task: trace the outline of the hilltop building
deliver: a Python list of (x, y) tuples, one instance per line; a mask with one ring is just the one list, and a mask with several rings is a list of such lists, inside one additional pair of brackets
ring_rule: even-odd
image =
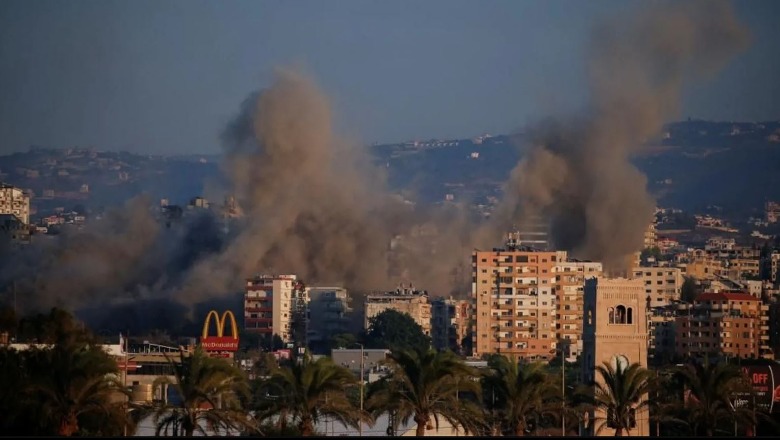
[[(584, 295), (584, 307), (582, 379), (584, 383), (603, 383), (601, 375), (596, 372), (596, 367), (608, 361), (615, 368), (618, 364), (626, 366), (636, 363), (647, 368), (648, 336), (646, 324), (646, 298), (642, 280), (617, 278), (613, 279), (598, 277), (585, 280)], [(632, 426), (622, 435), (633, 436), (649, 436), (649, 414), (647, 409), (635, 409)], [(605, 421), (606, 415), (602, 410), (591, 410), (587, 417), (596, 423), (588, 426), (586, 435), (615, 436), (615, 429), (607, 423), (601, 431), (597, 432), (595, 428)]]
[(26, 192), (19, 188), (6, 184), (0, 183), (0, 214), (7, 214), (16, 216), (24, 225), (29, 225), (30, 221), (30, 197)]
[(306, 288), (296, 275), (259, 275), (246, 280), (246, 287), (244, 303), (245, 332), (271, 336), (277, 334), (287, 344), (293, 344), (299, 346), (305, 346), (308, 326), (308, 305), (309, 301)]

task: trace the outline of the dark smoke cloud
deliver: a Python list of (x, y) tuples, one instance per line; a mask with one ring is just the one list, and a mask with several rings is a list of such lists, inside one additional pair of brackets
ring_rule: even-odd
[(590, 51), (589, 64), (590, 104), (584, 113), (573, 118), (548, 120), (531, 129), (531, 147), (526, 156), (513, 171), (506, 187), (506, 195), (498, 217), (505, 225), (525, 215), (542, 215), (550, 219), (552, 236), (557, 247), (570, 250), (580, 257), (604, 262), (609, 269), (624, 270), (627, 257), (641, 249), (644, 232), (652, 218), (655, 203), (646, 190), (646, 177), (628, 161), (665, 123), (678, 116), (682, 86), (687, 81), (697, 80), (717, 70), (747, 43), (747, 31), (739, 24), (726, 2), (678, 2), (652, 6), (629, 20), (622, 17), (599, 28), (595, 34)]

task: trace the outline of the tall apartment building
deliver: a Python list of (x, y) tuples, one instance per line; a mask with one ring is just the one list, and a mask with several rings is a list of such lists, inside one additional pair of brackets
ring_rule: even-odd
[(650, 223), (644, 234), (644, 240), (643, 242), (644, 248), (651, 248), (656, 247), (657, 237), (655, 222)]
[(699, 295), (695, 300), (693, 305), (680, 312), (676, 318), (676, 351), (678, 355), (697, 357), (709, 356), (710, 358), (721, 357), (756, 358), (772, 356), (769, 345), (768, 305), (764, 305), (760, 300), (745, 292), (707, 292)]
[(24, 225), (29, 225), (30, 207), (30, 197), (22, 189), (6, 184), (0, 183), (0, 214), (9, 214), (14, 215), (19, 218)]
[(302, 282), (298, 280), (296, 275), (260, 275), (246, 280), (246, 287), (244, 303), (245, 332), (267, 335), (277, 334), (287, 344), (305, 345), (308, 322), (308, 300), (307, 291)]
[(457, 300), (450, 298), (436, 298), (431, 301), (431, 330), (432, 342), (435, 348), (440, 350), (449, 349), (457, 353), (461, 353), (462, 340), (468, 335), (471, 305), (469, 301), (465, 300)]
[(365, 329), (369, 329), (370, 319), (386, 310), (392, 309), (409, 315), (421, 326), (424, 333), (429, 336), (431, 335), (431, 303), (430, 305), (427, 291), (416, 290), (411, 287), (401, 287), (393, 291), (367, 295), (365, 300), (364, 311), (364, 325)]
[(582, 335), (584, 284), (586, 279), (602, 275), (603, 269), (602, 264), (597, 262), (569, 261), (557, 262), (553, 270), (556, 275), (556, 287), (555, 285), (557, 308), (556, 321), (556, 337), (568, 360), (573, 362), (582, 351)]
[(339, 287), (307, 287), (307, 296), (309, 300), (309, 316), (307, 338), (310, 343), (327, 342), (332, 337), (341, 333), (346, 333), (350, 331), (350, 320), (349, 316), (351, 312), (349, 295), (346, 289)]
[(529, 360), (554, 358), (559, 345), (564, 346), (564, 352), (568, 358), (576, 356), (581, 349), (582, 289), (585, 278), (599, 275), (603, 269), (600, 263), (568, 261), (566, 251), (541, 251), (525, 247), (489, 251), (475, 251), (472, 256), (472, 297), (475, 313), (475, 325), (473, 337), (474, 356), (496, 353)]
[(633, 277), (643, 281), (646, 296), (649, 300), (648, 308), (662, 307), (673, 303), (680, 300), (682, 287), (684, 280), (681, 269), (668, 267), (637, 267), (632, 270)]
[(774, 250), (764, 257), (761, 263), (763, 267), (762, 272), (762, 279), (769, 281), (776, 286), (780, 283), (780, 251)]
[[(595, 371), (597, 366), (609, 361), (615, 368), (619, 364), (626, 366), (635, 363), (647, 368), (647, 357), (646, 298), (642, 281), (638, 279), (611, 279), (599, 277), (585, 281), (584, 296), (584, 313), (582, 379), (584, 383), (603, 383), (602, 376)], [(633, 423), (628, 432), (624, 431), (623, 436), (649, 436), (649, 413), (645, 407), (633, 411)], [(586, 435), (615, 436), (615, 428), (608, 424), (599, 432), (591, 432)], [(588, 415), (590, 420), (602, 421), (607, 417), (602, 410), (592, 410)]]
[(492, 251), (475, 251), (472, 255), (472, 296), (475, 306), (476, 323), (474, 331), (473, 354), (477, 356), (496, 353), (516, 358), (531, 359), (549, 359), (555, 356), (556, 342), (555, 322), (556, 304), (554, 267), (559, 260), (566, 260), (566, 252), (547, 252), (528, 250), (510, 250), (499, 249)]

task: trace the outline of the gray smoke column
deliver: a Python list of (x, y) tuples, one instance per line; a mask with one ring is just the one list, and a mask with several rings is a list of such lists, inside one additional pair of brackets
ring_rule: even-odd
[(236, 119), (228, 126), (223, 135), (226, 152), (224, 169), (232, 184), (232, 190), (244, 214), (241, 232), (220, 255), (203, 261), (193, 269), (189, 284), (178, 293), (183, 300), (201, 299), (205, 296), (227, 294), (241, 288), (242, 280), (257, 273), (294, 273), (308, 282), (343, 283), (351, 288), (384, 288), (389, 281), (387, 252), (391, 237), (404, 230), (407, 209), (385, 191), (383, 177), (370, 163), (365, 149), (338, 137), (333, 133), (329, 101), (308, 77), (298, 71), (278, 70), (275, 81), (269, 88), (249, 96)]
[(591, 102), (584, 113), (573, 118), (548, 120), (529, 130), (531, 146), (525, 157), (513, 171), (506, 187), (506, 196), (497, 216), (503, 228), (525, 215), (543, 214), (551, 221), (551, 234), (556, 247), (571, 250), (575, 256), (604, 262), (608, 269), (619, 271), (625, 269), (626, 258), (642, 248), (643, 234), (652, 218), (655, 202), (647, 192), (645, 176), (629, 162), (630, 158), (669, 121), (679, 115), (682, 87), (686, 81), (699, 80), (720, 68), (748, 42), (747, 32), (738, 22), (727, 3), (709, 1), (666, 3), (649, 8), (629, 20), (623, 17), (598, 28), (594, 35), (589, 55), (589, 82)]

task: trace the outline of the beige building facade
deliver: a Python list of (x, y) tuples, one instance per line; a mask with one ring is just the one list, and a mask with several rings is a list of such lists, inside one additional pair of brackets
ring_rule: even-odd
[(6, 184), (0, 184), (0, 214), (9, 214), (17, 217), (26, 225), (28, 225), (30, 221), (30, 198), (22, 189)]
[[(626, 365), (637, 363), (646, 368), (648, 351), (648, 335), (646, 321), (646, 297), (642, 280), (618, 278), (613, 279), (598, 277), (585, 281), (584, 296), (583, 347), (582, 378), (585, 383), (604, 383), (601, 375), (597, 373), (596, 366), (607, 362), (615, 366), (619, 363)], [(599, 430), (599, 426), (604, 423), (606, 416), (602, 411), (592, 411), (588, 416), (589, 420), (596, 421), (589, 426), (590, 435), (607, 436), (615, 436), (615, 429), (607, 423)], [(634, 419), (635, 423), (624, 436), (649, 436), (649, 415), (647, 410), (636, 410)]]
[(680, 300), (681, 292), (684, 280), (681, 268), (665, 267), (637, 267), (632, 270), (633, 277), (642, 280), (646, 297), (650, 299), (650, 308), (663, 307)]
[[(244, 305), (244, 311), (245, 331), (265, 335), (272, 335), (277, 334), (286, 343), (292, 343), (295, 335), (295, 325), (299, 325), (303, 328), (296, 329), (306, 335), (308, 318), (308, 300), (307, 291), (296, 275), (260, 275), (246, 280), (246, 287)], [(299, 317), (298, 322), (294, 322), (296, 317)]]
[(473, 355), (478, 357), (495, 353), (527, 360), (548, 360), (554, 358), (561, 349), (569, 360), (574, 360), (581, 350), (582, 314), (582, 297), (584, 279), (602, 274), (601, 263), (573, 261), (568, 260), (566, 251), (538, 251), (528, 248), (512, 250), (475, 251), (472, 256), (472, 298), (474, 306)]
[(431, 336), (431, 305), (426, 291), (415, 290), (411, 288), (400, 288), (395, 291), (368, 295), (365, 300), (364, 311), (364, 326), (367, 331), (370, 324), (370, 319), (389, 309), (408, 314), (421, 326), (423, 331), (426, 335)]

